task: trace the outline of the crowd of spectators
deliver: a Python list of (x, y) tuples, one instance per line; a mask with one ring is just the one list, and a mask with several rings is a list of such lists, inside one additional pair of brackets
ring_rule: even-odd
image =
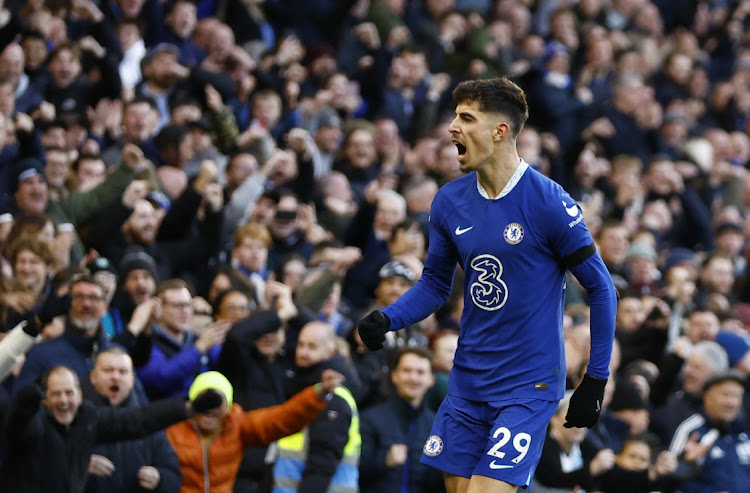
[[(202, 476), (239, 492), (327, 491), (328, 484), (365, 491), (439, 491), (441, 481), (417, 462), (434, 412), (445, 393), (463, 305), (463, 278), (459, 268), (449, 302), (422, 323), (388, 334), (385, 351), (367, 352), (354, 327), (362, 314), (392, 303), (419, 278), (427, 249), (430, 204), (438, 188), (457, 176), (457, 150), (447, 129), (454, 116), (451, 90), (463, 80), (507, 75), (527, 92), (531, 119), (518, 137), (519, 155), (535, 169), (557, 180), (578, 202), (620, 294), (612, 372), (600, 424), (592, 430), (562, 428), (566, 399), (552, 420), (533, 491), (620, 491), (747, 492), (750, 484), (750, 394), (750, 244), (750, 0), (0, 0), (0, 338), (0, 414), (6, 414), (14, 397), (62, 364), (76, 375), (85, 397), (97, 404), (128, 407), (189, 393), (197, 375), (210, 370), (221, 371), (227, 415), (279, 405), (332, 369), (347, 378), (318, 419), (297, 439), (273, 445), (248, 435), (225, 449), (245, 452), (238, 471), (194, 470), (169, 451), (180, 428), (129, 444), (143, 461), (116, 465), (117, 445), (101, 446), (91, 458), (87, 491), (131, 491), (132, 484), (155, 491), (201, 491)], [(566, 294), (565, 333), (569, 389), (576, 387), (586, 368), (588, 316), (585, 294), (570, 276)], [(289, 469), (303, 440), (308, 451), (303, 472)], [(12, 464), (17, 451), (6, 446), (1, 461)], [(210, 449), (213, 432), (204, 432), (201, 443)], [(112, 360), (108, 372), (94, 365)], [(105, 380), (118, 371), (126, 380)]]

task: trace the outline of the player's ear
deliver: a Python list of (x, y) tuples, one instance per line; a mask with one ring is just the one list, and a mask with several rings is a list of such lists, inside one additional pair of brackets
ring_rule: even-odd
[(493, 129), (492, 135), (493, 141), (497, 142), (502, 140), (508, 137), (510, 130), (509, 125), (504, 122), (498, 122)]

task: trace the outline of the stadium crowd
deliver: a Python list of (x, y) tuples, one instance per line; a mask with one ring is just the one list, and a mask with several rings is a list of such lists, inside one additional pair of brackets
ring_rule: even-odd
[[(430, 204), (439, 187), (458, 176), (457, 149), (447, 128), (455, 113), (451, 91), (461, 80), (507, 76), (526, 90), (531, 117), (518, 138), (519, 154), (529, 165), (559, 182), (577, 201), (619, 292), (615, 350), (600, 423), (592, 430), (562, 427), (567, 398), (552, 419), (532, 491), (750, 493), (750, 311), (750, 0), (0, 0), (0, 413), (5, 418), (0, 490), (98, 492), (440, 492), (441, 474), (418, 463), (435, 411), (445, 395), (463, 304), (463, 277), (458, 270), (448, 304), (417, 325), (388, 333), (385, 351), (368, 352), (355, 330), (361, 315), (394, 302), (419, 278), (427, 250)], [(589, 349), (586, 293), (568, 277), (564, 329), (569, 389), (575, 389), (585, 371)], [(187, 411), (174, 403), (190, 397)]]

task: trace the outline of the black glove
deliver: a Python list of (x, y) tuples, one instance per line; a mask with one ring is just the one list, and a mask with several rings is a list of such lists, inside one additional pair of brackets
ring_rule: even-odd
[(585, 427), (589, 429), (596, 425), (599, 419), (604, 392), (607, 380), (595, 377), (585, 374), (581, 382), (571, 397), (564, 427), (569, 428), (576, 427), (581, 428)]
[(217, 408), (221, 406), (223, 402), (223, 395), (214, 389), (209, 388), (200, 394), (192, 403), (192, 408), (195, 413), (203, 413)]
[(360, 337), (370, 351), (378, 350), (383, 348), (383, 343), (386, 333), (390, 327), (390, 320), (381, 310), (374, 310), (359, 321), (358, 330)]
[(23, 328), (24, 332), (33, 337), (38, 336), (42, 329), (56, 317), (64, 314), (68, 312), (70, 305), (70, 295), (58, 296), (53, 289), (38, 309), (28, 314), (27, 323)]

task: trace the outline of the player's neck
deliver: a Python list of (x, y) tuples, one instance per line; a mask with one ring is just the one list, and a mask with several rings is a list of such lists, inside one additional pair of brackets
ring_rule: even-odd
[(520, 159), (514, 147), (513, 152), (501, 153), (495, 155), (492, 163), (477, 170), (477, 176), (480, 184), (484, 189), (490, 198), (498, 197), (508, 183), (520, 164)]

